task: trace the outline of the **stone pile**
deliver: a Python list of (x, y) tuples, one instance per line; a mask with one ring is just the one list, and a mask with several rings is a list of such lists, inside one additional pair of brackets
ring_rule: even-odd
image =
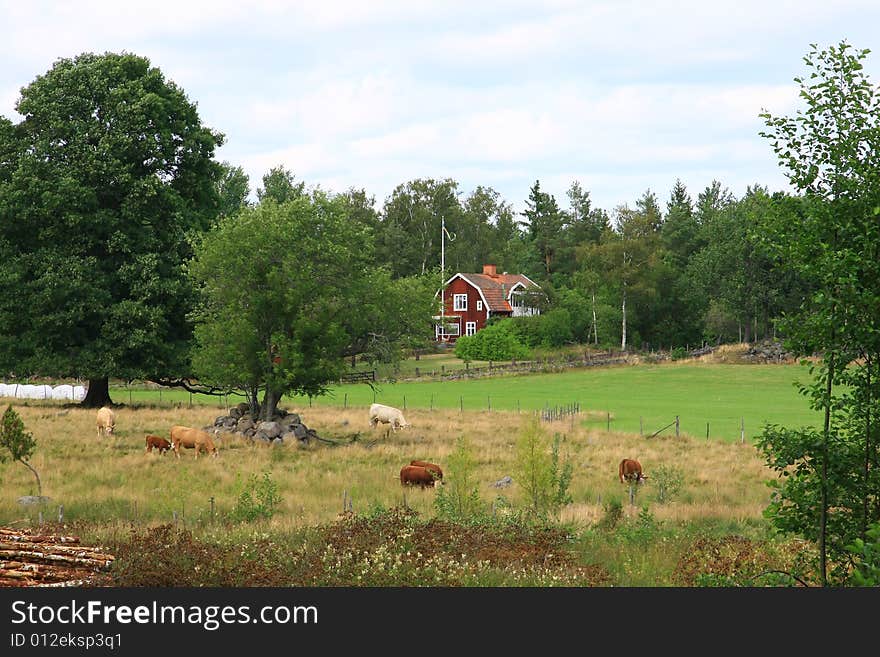
[(228, 415), (217, 417), (211, 427), (207, 429), (215, 434), (234, 434), (253, 442), (261, 442), (268, 445), (285, 443), (307, 445), (313, 440), (319, 439), (318, 434), (303, 423), (299, 415), (295, 413), (290, 413), (283, 409), (279, 409), (270, 421), (252, 418), (248, 404), (241, 403), (231, 408)]

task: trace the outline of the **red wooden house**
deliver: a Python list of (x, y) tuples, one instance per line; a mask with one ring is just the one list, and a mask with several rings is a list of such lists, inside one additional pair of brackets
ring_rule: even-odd
[(541, 313), (536, 302), (541, 295), (540, 287), (523, 274), (497, 273), (496, 266), (486, 264), (482, 273), (456, 273), (446, 282), (442, 292), (443, 316), (436, 316), (435, 341), (453, 343), (461, 335), (472, 335), (486, 326), (489, 317), (535, 315)]

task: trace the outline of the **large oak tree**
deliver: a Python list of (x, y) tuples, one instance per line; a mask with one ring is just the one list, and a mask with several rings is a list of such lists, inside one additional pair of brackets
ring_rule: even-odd
[(193, 295), (183, 270), (191, 254), (189, 234), (207, 229), (218, 212), (218, 184), (223, 170), (213, 157), (224, 136), (202, 125), (195, 104), (148, 59), (128, 53), (85, 54), (59, 61), (22, 90), (15, 109), (24, 117), (13, 129), (0, 130), (0, 153), (10, 160), (0, 169), (0, 370), (13, 375), (88, 378), (87, 407), (110, 402), (108, 379), (158, 379), (188, 374), (188, 356), (192, 330), (187, 317)]

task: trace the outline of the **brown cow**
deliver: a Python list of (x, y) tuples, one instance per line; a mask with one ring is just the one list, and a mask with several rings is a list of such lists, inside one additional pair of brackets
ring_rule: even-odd
[(437, 465), (433, 463), (421, 460), (412, 460), (409, 465), (417, 466), (421, 466), (433, 472), (438, 480), (442, 480), (443, 476), (443, 472), (441, 468)]
[(146, 435), (145, 443), (146, 447), (145, 453), (149, 453), (153, 451), (154, 448), (158, 450), (160, 455), (162, 455), (171, 449), (171, 443), (166, 439), (162, 437), (154, 435)]
[(627, 481), (634, 481), (639, 484), (643, 483), (647, 479), (647, 475), (644, 475), (642, 471), (642, 467), (637, 460), (629, 459), (624, 458), (619, 465), (619, 474), (620, 482), (624, 483)]
[(411, 465), (405, 465), (400, 472), (400, 477), (401, 485), (417, 485), (421, 488), (436, 486), (436, 481), (434, 473), (423, 466)]
[(178, 458), (180, 458), (180, 447), (195, 449), (195, 458), (198, 458), (199, 452), (203, 451), (213, 457), (217, 457), (218, 453), (217, 449), (210, 435), (206, 432), (202, 430), (184, 426), (176, 425), (170, 428), (171, 447), (175, 452)]

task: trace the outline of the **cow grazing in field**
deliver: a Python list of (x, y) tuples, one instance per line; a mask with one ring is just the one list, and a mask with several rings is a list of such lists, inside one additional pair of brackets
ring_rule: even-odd
[(642, 467), (640, 463), (636, 460), (630, 459), (623, 459), (619, 465), (619, 478), (621, 483), (625, 483), (627, 481), (634, 481), (639, 484), (643, 483), (647, 479), (647, 475), (643, 474)]
[(411, 426), (404, 418), (403, 414), (399, 409), (381, 404), (374, 403), (370, 406), (369, 413), (369, 425), (373, 428), (377, 427), (379, 423), (388, 424), (391, 430), (395, 431), (399, 428), (405, 428)]
[(411, 465), (405, 465), (400, 472), (400, 481), (402, 486), (419, 486), (420, 488), (435, 487), (440, 482), (432, 471), (423, 466)]
[(435, 478), (438, 480), (442, 480), (443, 476), (443, 472), (441, 468), (436, 464), (429, 462), (421, 460), (411, 460), (410, 465), (416, 466), (420, 466), (424, 467), (435, 474)]
[(99, 439), (103, 437), (112, 435), (115, 429), (115, 413), (111, 408), (104, 406), (97, 411), (96, 420), (97, 431)]
[(175, 425), (170, 428), (171, 447), (174, 451), (177, 457), (180, 458), (180, 451), (181, 447), (195, 449), (195, 458), (198, 458), (199, 452), (203, 451), (213, 457), (218, 457), (218, 451), (210, 435), (205, 431), (185, 426)]
[(171, 449), (171, 445), (170, 441), (162, 437), (154, 435), (146, 435), (145, 441), (146, 447), (145, 453), (149, 453), (153, 451), (154, 448), (158, 450), (159, 454), (162, 455)]

